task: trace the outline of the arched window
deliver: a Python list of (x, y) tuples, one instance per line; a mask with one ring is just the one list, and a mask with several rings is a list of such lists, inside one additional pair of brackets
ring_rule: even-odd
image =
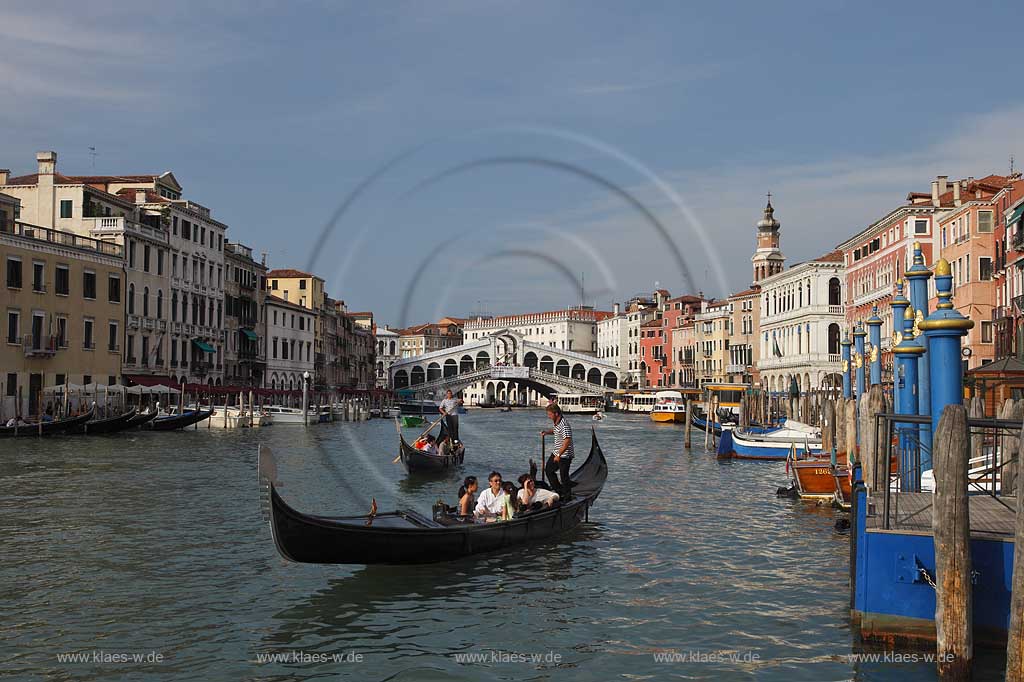
[(831, 355), (836, 355), (840, 354), (840, 326), (836, 323), (831, 323), (828, 328), (828, 353)]
[(829, 280), (828, 286), (829, 306), (835, 306), (842, 305), (841, 298), (841, 285), (839, 279), (834, 277)]

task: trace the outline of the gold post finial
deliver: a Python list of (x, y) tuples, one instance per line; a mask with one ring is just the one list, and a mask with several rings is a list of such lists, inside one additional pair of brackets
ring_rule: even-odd
[(947, 276), (951, 275), (951, 268), (949, 263), (945, 258), (940, 258), (936, 263), (934, 268), (934, 272), (936, 276)]

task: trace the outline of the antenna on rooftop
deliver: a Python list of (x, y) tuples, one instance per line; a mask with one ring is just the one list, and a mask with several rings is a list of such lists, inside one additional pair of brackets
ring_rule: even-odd
[(1009, 159), (1009, 172), (1010, 176), (1014, 176), (1014, 163), (1015, 159), (1013, 154), (1010, 154)]

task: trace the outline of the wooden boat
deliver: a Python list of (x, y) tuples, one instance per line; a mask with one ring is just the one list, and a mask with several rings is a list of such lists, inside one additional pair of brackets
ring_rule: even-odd
[(835, 466), (832, 465), (831, 456), (824, 453), (800, 459), (796, 459), (792, 450), (787, 462), (787, 466), (798, 495), (803, 499), (820, 500), (834, 500), (837, 488), (837, 478), (841, 469), (846, 477), (847, 466), (846, 453), (838, 453)]
[[(690, 415), (691, 424), (698, 429), (706, 432), (708, 429), (708, 421), (705, 417), (699, 416), (694, 410), (694, 413)], [(714, 436), (721, 436), (722, 432), (722, 424), (715, 422), (711, 424)]]
[(66, 433), (97, 435), (106, 434), (111, 434), (131, 428), (131, 420), (136, 416), (137, 410), (134, 407), (126, 412), (109, 418), (92, 420), (68, 429)]
[(128, 426), (125, 428), (129, 429), (141, 427), (156, 418), (157, 414), (154, 410), (149, 412), (139, 413), (134, 415), (129, 421)]
[(0, 426), (0, 437), (28, 437), (42, 435), (52, 435), (64, 433), (79, 426), (91, 420), (95, 411), (95, 405), (87, 413), (66, 419), (40, 423), (38, 422), (17, 426)]
[(719, 442), (718, 457), (771, 461), (783, 461), (791, 456), (791, 450), (795, 450), (795, 458), (804, 457), (812, 457), (821, 455), (821, 436), (812, 427), (789, 420), (785, 427), (766, 433), (755, 433), (747, 429), (726, 429)]
[(462, 464), (464, 458), (465, 448), (462, 444), (456, 453), (445, 455), (434, 455), (415, 448), (408, 444), (400, 433), (400, 458), (409, 473), (437, 473), (444, 472)]
[(260, 445), (258, 467), (262, 506), (266, 514), (277, 550), (287, 560), (304, 563), (337, 564), (411, 564), (449, 561), (472, 555), (500, 550), (532, 542), (541, 541), (572, 530), (588, 519), (589, 510), (600, 494), (608, 474), (607, 464), (596, 438), (593, 434), (589, 457), (571, 476), (574, 486), (574, 499), (546, 509), (527, 513), (509, 520), (489, 523), (464, 522), (440, 513), (434, 519), (409, 510), (366, 515), (334, 517), (306, 515), (290, 507), (278, 493), (279, 484), (273, 455), (267, 447)]
[(158, 431), (176, 430), (190, 426), (210, 417), (213, 410), (186, 410), (184, 413), (157, 417), (145, 425), (146, 429)]
[(852, 490), (851, 471), (848, 465), (838, 465), (833, 471), (835, 487), (834, 490), (834, 503), (840, 508), (844, 510), (850, 510), (852, 505)]

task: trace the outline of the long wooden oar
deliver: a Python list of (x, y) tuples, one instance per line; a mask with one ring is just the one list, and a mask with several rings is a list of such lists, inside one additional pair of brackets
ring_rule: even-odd
[[(445, 415), (441, 415), (437, 420), (429, 425), (414, 441), (414, 442), (428, 433), (444, 419)], [(395, 422), (401, 439), (401, 432), (398, 419), (396, 416)], [(394, 459), (392, 463), (398, 463), (401, 458), (401, 449), (399, 455)]]

